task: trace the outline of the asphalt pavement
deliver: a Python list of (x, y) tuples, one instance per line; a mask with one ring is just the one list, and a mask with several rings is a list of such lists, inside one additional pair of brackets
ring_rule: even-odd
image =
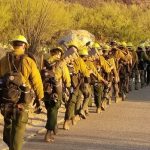
[[(23, 150), (150, 150), (150, 91), (150, 87), (145, 88), (138, 91), (134, 91), (128, 95), (128, 99), (125, 101), (117, 104), (113, 102), (106, 110), (100, 114), (96, 114), (96, 107), (90, 107), (90, 114), (86, 120), (79, 121), (77, 125), (70, 127), (72, 128), (68, 131), (63, 130), (62, 128), (64, 113), (64, 109), (60, 109), (58, 118), (59, 122), (59, 131), (57, 137), (56, 135), (54, 143), (48, 143), (44, 142), (44, 135), (46, 131), (44, 127), (45, 126), (46, 116), (45, 112), (39, 115), (32, 116), (29, 121), (25, 137), (25, 141), (23, 146)], [(0, 122), (0, 150), (5, 150), (7, 146), (2, 142), (2, 130), (3, 122)]]
[(91, 113), (87, 119), (79, 121), (77, 125), (71, 127), (70, 131), (66, 131), (62, 129), (62, 124), (59, 125), (59, 132), (55, 139), (54, 143), (48, 143), (44, 142), (44, 138), (45, 130), (44, 130), (35, 136), (27, 140), (23, 147), (23, 150), (150, 150), (150, 87), (145, 88), (138, 91), (134, 91), (128, 95), (128, 100), (121, 102), (117, 104), (113, 103), (108, 107), (106, 111), (101, 114), (96, 114), (95, 112), (96, 108), (91, 106), (90, 111)]

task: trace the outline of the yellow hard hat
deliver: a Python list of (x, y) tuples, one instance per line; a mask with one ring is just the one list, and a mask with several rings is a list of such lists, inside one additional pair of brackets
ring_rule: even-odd
[(129, 48), (133, 47), (133, 45), (130, 41), (128, 44), (127, 42), (127, 47)]
[(94, 48), (100, 49), (101, 47), (99, 43), (95, 42), (92, 46)]
[(120, 43), (121, 48), (122, 47), (126, 47), (127, 45), (128, 44), (124, 41)]
[(84, 48), (80, 49), (78, 53), (80, 54), (78, 55), (87, 56), (88, 56), (88, 50), (85, 46)]
[(144, 47), (145, 49), (145, 44), (143, 43), (138, 46), (138, 47), (143, 49)]
[(11, 42), (18, 41), (25, 43), (27, 46), (29, 45), (27, 40), (23, 35), (19, 35), (15, 37)]
[(53, 50), (53, 52), (57, 50), (61, 52), (63, 55), (64, 51), (61, 47), (56, 47), (49, 50), (51, 51), (48, 52), (52, 52)]
[(83, 47), (82, 43), (81, 42), (81, 41), (75, 39), (71, 41), (66, 44), (68, 46), (66, 47), (75, 46), (76, 48)]
[(104, 49), (102, 50), (109, 51), (111, 50), (111, 47), (109, 45), (105, 44), (105, 46), (104, 44), (102, 48)]
[(145, 47), (148, 48), (150, 47), (150, 43), (145, 43)]

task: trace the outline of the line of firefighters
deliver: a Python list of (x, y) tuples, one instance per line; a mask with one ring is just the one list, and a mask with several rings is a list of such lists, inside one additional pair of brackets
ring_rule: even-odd
[(89, 113), (88, 108), (91, 105), (93, 97), (96, 107), (96, 112), (100, 113), (106, 109), (107, 105), (111, 105), (112, 98), (117, 103), (126, 99), (126, 95), (133, 89), (133, 84), (135, 90), (142, 88), (150, 83), (150, 45), (146, 44), (142, 44), (135, 49), (131, 42), (129, 43), (112, 41), (108, 44), (103, 44), (95, 43), (91, 46), (78, 47), (75, 42), (69, 43), (66, 51), (59, 47), (54, 48), (49, 51), (50, 57), (44, 60), (43, 68), (41, 71), (41, 75), (43, 83), (44, 89), (44, 98), (45, 106), (47, 110), (47, 120), (46, 127), (47, 131), (45, 137), (45, 141), (50, 142), (54, 141), (54, 137), (52, 135), (57, 133), (57, 114), (62, 102), (64, 102), (66, 108), (65, 117), (65, 121), (63, 127), (66, 131), (70, 129), (71, 124), (75, 125), (81, 118), (85, 120)]

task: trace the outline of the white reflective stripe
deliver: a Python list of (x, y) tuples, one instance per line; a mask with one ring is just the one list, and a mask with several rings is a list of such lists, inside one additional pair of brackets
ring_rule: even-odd
[(30, 93), (30, 91), (21, 91), (24, 93)]

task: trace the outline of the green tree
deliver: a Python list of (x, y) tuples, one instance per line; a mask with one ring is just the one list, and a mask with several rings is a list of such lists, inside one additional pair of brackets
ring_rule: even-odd
[(12, 24), (13, 24), (18, 32), (25, 35), (28, 39), (30, 44), (30, 49), (32, 52), (36, 52), (39, 48), (41, 41), (50, 39), (54, 32), (55, 32), (59, 30), (64, 29), (64, 27), (68, 26), (68, 19), (67, 6), (66, 6), (61, 2), (57, 3), (59, 2), (52, 0), (45, 0), (41, 1), (37, 0), (32, 1), (28, 0), (23, 0), (25, 1), (19, 0), (12, 0), (11, 7), (13, 18)]
[(11, 14), (9, 5), (9, 1), (7, 0), (6, 1), (0, 0), (0, 36), (1, 34), (0, 38), (1, 42), (4, 42), (5, 41), (7, 36), (7, 32), (6, 32), (9, 27), (11, 18), (12, 17)]

